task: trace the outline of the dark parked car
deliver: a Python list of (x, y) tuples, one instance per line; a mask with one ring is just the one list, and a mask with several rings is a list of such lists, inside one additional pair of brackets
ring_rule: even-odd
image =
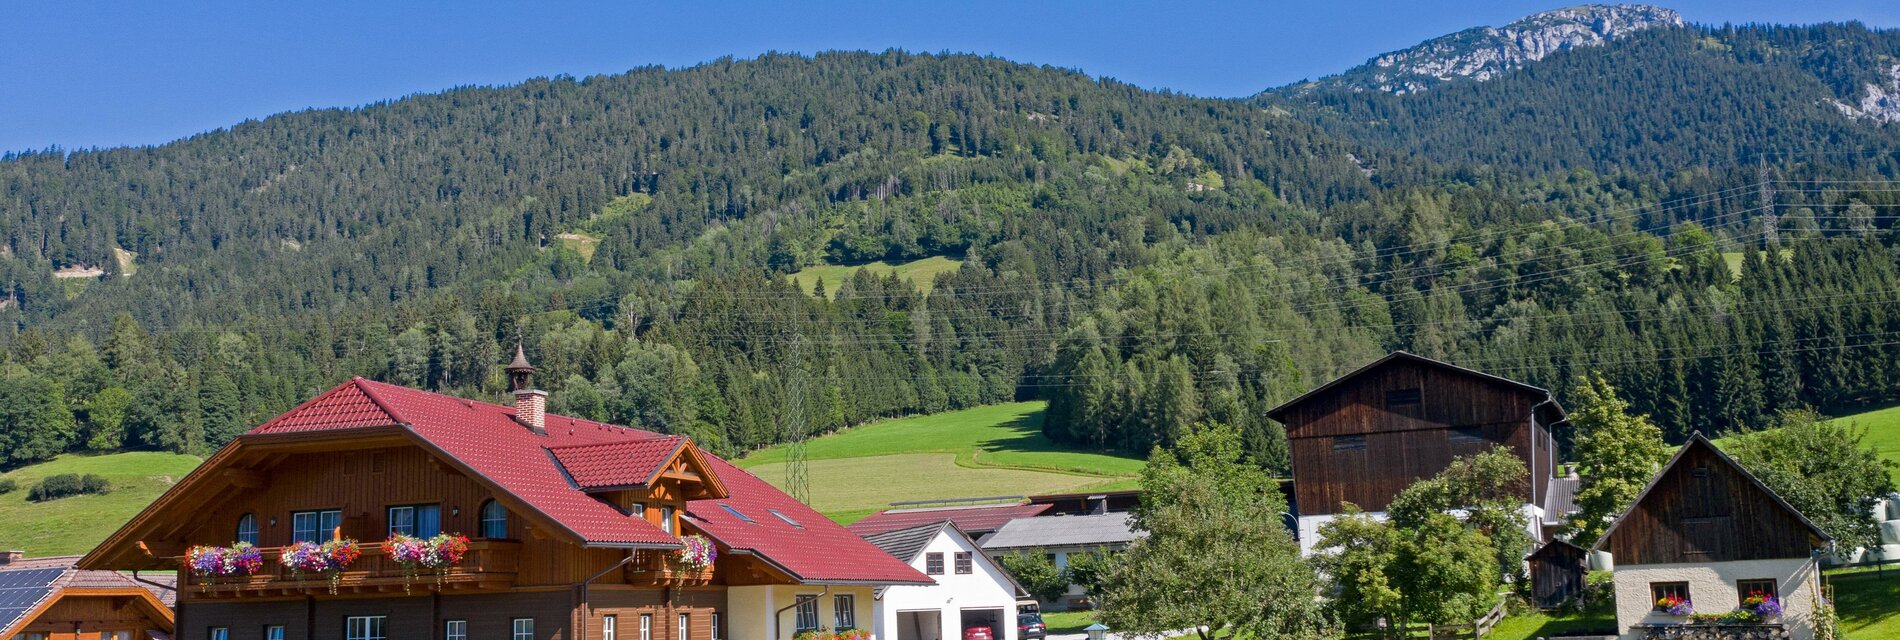
[(1039, 640), (1046, 637), (1046, 627), (1038, 612), (1024, 612), (1018, 615), (1019, 638), (1023, 640)]

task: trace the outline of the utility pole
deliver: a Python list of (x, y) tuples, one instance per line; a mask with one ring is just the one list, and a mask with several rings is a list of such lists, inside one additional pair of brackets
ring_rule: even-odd
[(1778, 213), (1775, 206), (1775, 195), (1771, 180), (1771, 171), (1763, 155), (1759, 162), (1757, 179), (1758, 183), (1758, 193), (1762, 212), (1761, 216), (1762, 232), (1765, 247), (1771, 251), (1778, 245)]
[(809, 432), (809, 422), (806, 415), (805, 399), (808, 371), (804, 359), (804, 347), (805, 337), (801, 329), (794, 338), (789, 351), (789, 361), (784, 369), (788, 379), (783, 387), (787, 400), (782, 423), (787, 433), (787, 491), (801, 503), (810, 504), (808, 466), (806, 443)]

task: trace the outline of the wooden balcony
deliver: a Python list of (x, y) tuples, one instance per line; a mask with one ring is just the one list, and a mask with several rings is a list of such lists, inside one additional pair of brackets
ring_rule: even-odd
[(714, 576), (714, 568), (690, 569), (679, 566), (674, 560), (674, 552), (665, 550), (642, 549), (635, 551), (635, 559), (626, 565), (626, 577), (629, 584), (666, 587), (683, 586), (699, 586), (711, 583)]
[[(420, 569), (412, 580), (406, 577), (402, 565), (386, 556), (381, 543), (361, 544), (362, 556), (338, 577), (337, 594), (392, 593), (442, 591), (503, 591), (514, 586), (518, 567), (520, 543), (494, 540), (473, 540), (463, 561), (440, 575), (430, 569)], [(227, 598), (305, 595), (327, 595), (330, 591), (329, 577), (321, 573), (305, 573), (300, 576), (279, 563), (282, 547), (263, 549), (264, 566), (256, 575), (215, 579), (208, 585), (188, 571), (182, 572), (181, 592), (188, 597)]]

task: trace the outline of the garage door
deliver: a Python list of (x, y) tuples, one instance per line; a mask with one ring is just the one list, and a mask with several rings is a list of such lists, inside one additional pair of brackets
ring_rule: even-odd
[(899, 611), (897, 617), (897, 640), (945, 640), (941, 637), (942, 623), (940, 610), (922, 610), (920, 611)]

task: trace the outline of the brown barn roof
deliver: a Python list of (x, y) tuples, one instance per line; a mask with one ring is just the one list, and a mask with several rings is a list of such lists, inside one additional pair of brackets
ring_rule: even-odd
[(1396, 361), (1408, 361), (1482, 379), (1492, 383), (1546, 399), (1558, 412), (1558, 421), (1562, 420), (1562, 410), (1548, 390), (1533, 385), (1403, 351), (1395, 351), (1389, 354), (1350, 372), (1334, 379), (1267, 411), (1267, 416), (1277, 421), (1290, 409), (1317, 397), (1347, 381)]

